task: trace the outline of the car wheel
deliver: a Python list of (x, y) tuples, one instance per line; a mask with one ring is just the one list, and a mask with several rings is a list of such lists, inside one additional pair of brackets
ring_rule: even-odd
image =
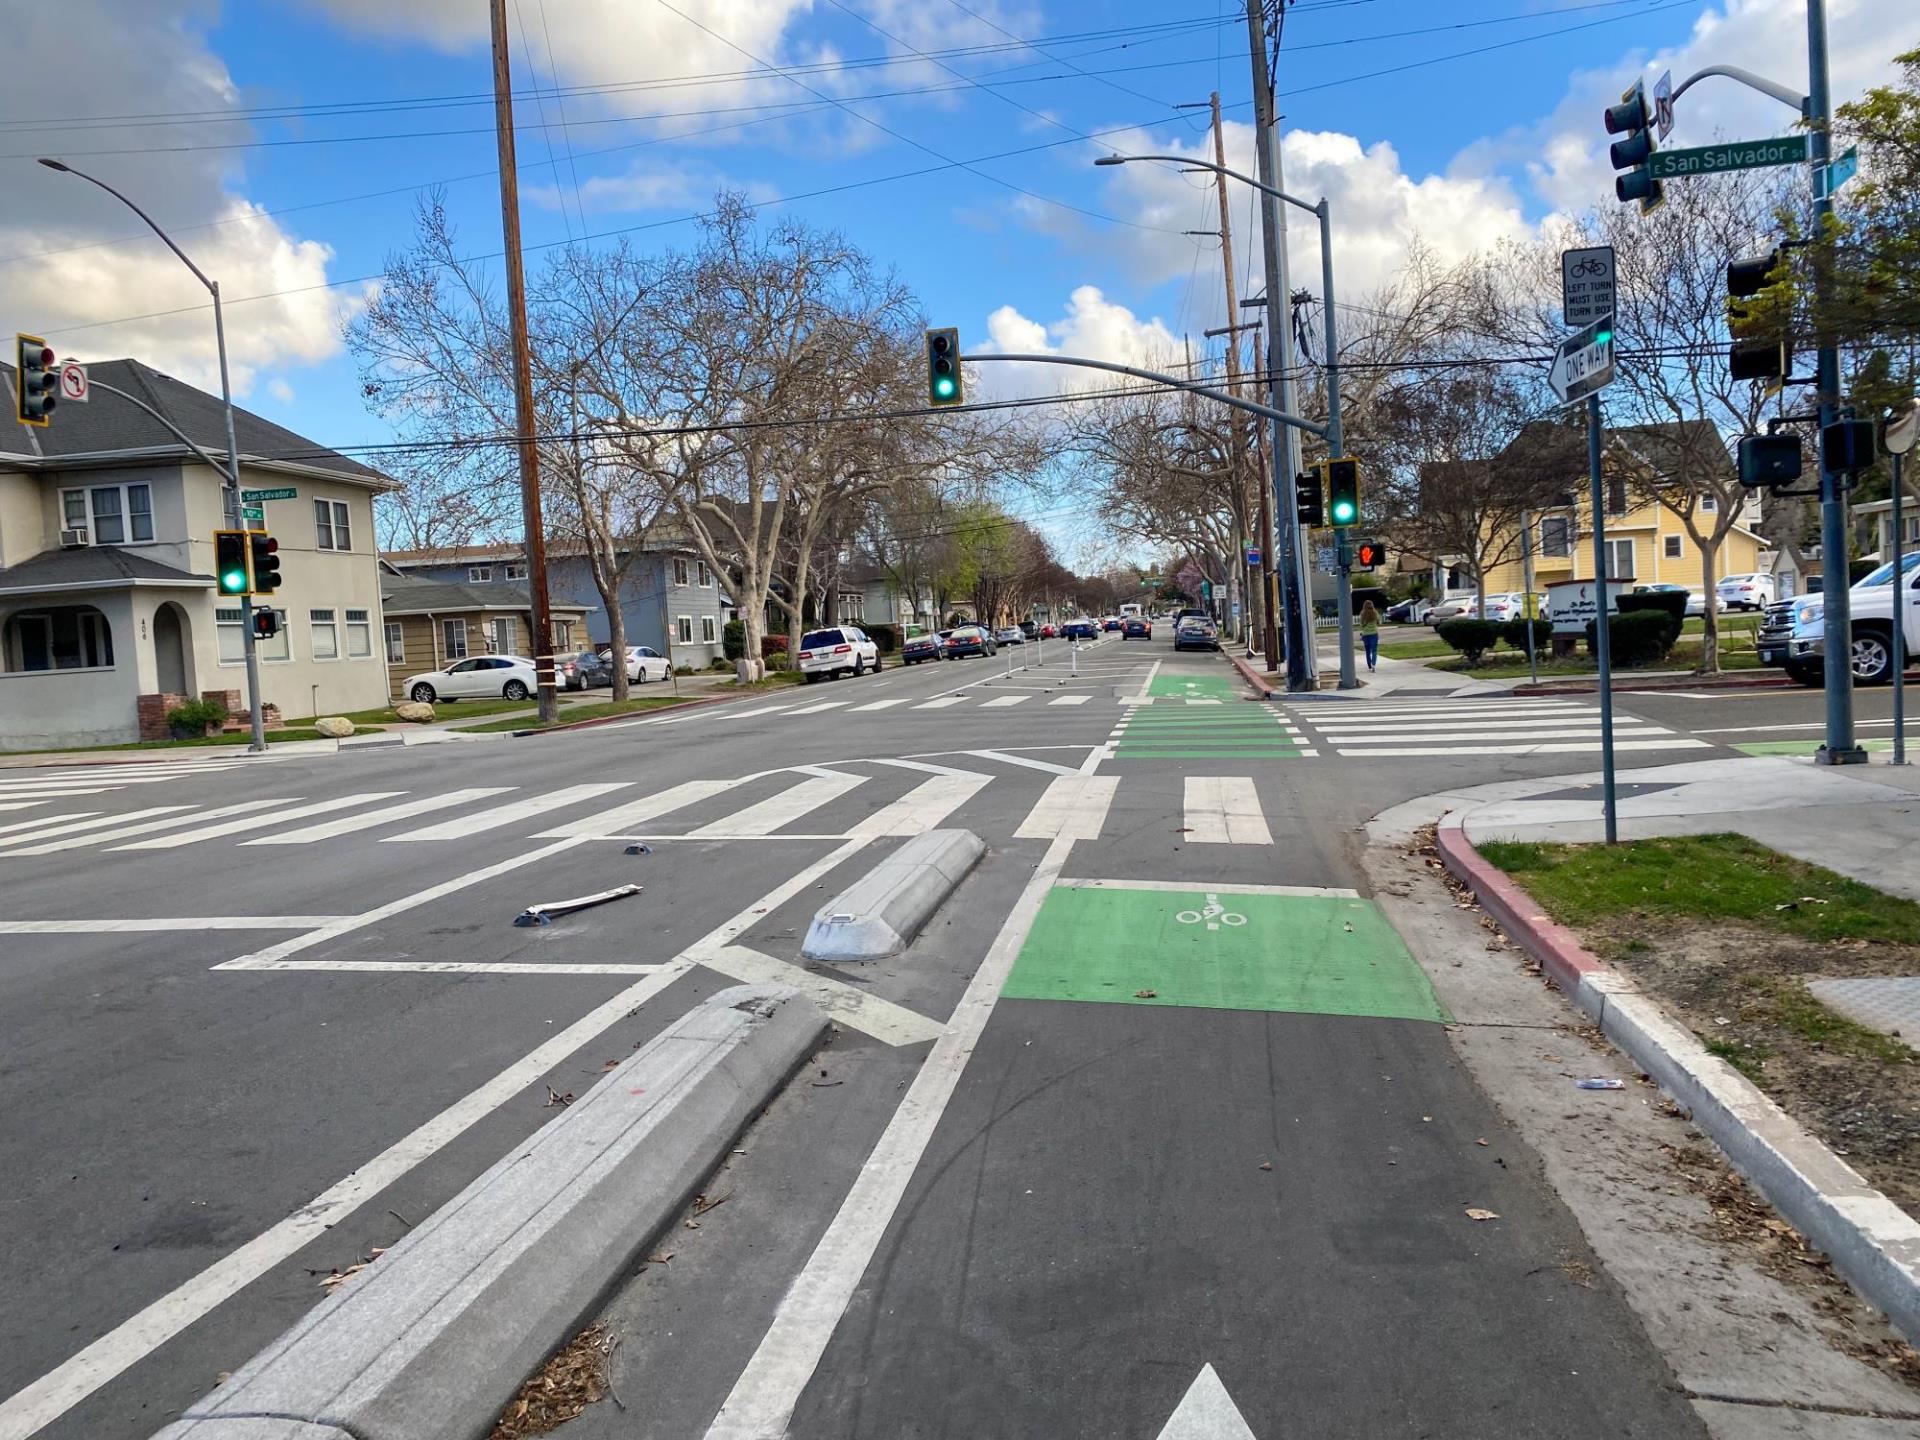
[(877, 653), (872, 669), (874, 674), (879, 674), (883, 667), (881, 657)]
[(418, 683), (412, 687), (409, 693), (413, 702), (430, 704), (435, 702), (437, 697), (434, 687), (425, 683)]
[(1874, 628), (1861, 628), (1854, 631), (1851, 650), (1852, 671), (1856, 683), (1864, 685), (1876, 685), (1888, 683), (1892, 677), (1892, 650), (1890, 633)]
[(818, 672), (809, 672), (803, 674), (803, 683), (810, 684), (817, 683), (820, 677)]
[(1784, 667), (1789, 678), (1805, 688), (1822, 688), (1824, 684), (1824, 666), (1818, 662), (1810, 663), (1803, 661), (1787, 662)]
[(507, 682), (503, 688), (503, 695), (505, 699), (517, 701), (526, 699), (530, 692), (524, 682), (515, 679)]

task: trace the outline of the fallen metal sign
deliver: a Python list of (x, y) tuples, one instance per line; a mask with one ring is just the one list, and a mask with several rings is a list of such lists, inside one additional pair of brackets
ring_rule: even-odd
[(530, 906), (514, 918), (513, 924), (518, 927), (544, 926), (550, 924), (554, 918), (641, 893), (643, 886), (628, 884), (605, 891), (573, 899)]

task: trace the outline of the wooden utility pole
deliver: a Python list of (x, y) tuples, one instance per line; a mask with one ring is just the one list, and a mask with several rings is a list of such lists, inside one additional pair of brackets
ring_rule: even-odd
[[(539, 719), (550, 724), (557, 718), (558, 701), (549, 602), (536, 428), (537, 423), (532, 384), (520, 226), (506, 11), (506, 0), (491, 0), (490, 10), (498, 156), (514, 384), (528, 585), (533, 627), (532, 647), (537, 677)], [(615, 655), (612, 663), (623, 664), (624, 657)]]
[[(1217, 188), (1227, 311), (1227, 373), (1229, 394), (1240, 395), (1238, 304), (1234, 270), (1229, 201), (1226, 188), (1224, 145), (1220, 100), (1217, 90), (1210, 97)], [(1259, 615), (1266, 668), (1271, 671), (1278, 668), (1278, 639), (1272, 606), (1268, 602), (1271, 593), (1273, 527), (1270, 506), (1270, 486), (1260, 482), (1258, 513), (1260, 565)], [(1238, 413), (1230, 421), (1230, 451), (1236, 486), (1244, 497), (1247, 471), (1244, 430)], [(1244, 556), (1237, 556), (1234, 563), (1244, 571)]]

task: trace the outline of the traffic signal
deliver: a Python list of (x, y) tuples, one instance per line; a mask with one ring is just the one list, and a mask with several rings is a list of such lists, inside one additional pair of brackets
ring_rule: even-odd
[(926, 330), (929, 405), (939, 408), (964, 404), (963, 381), (960, 363), (960, 348), (957, 328)]
[(1873, 421), (1843, 418), (1824, 426), (1820, 433), (1822, 464), (1826, 472), (1838, 474), (1853, 474), (1871, 467), (1876, 456), (1876, 436)]
[(252, 611), (253, 631), (256, 639), (271, 639), (279, 633), (279, 612), (271, 608), (261, 608)]
[(243, 595), (250, 592), (250, 561), (248, 532), (236, 530), (219, 530), (214, 535), (215, 567), (218, 594), (225, 596)]
[(1623, 135), (1609, 147), (1613, 169), (1626, 172), (1615, 176), (1616, 197), (1622, 202), (1639, 201), (1642, 215), (1648, 213), (1664, 201), (1664, 183), (1652, 176), (1651, 159), (1655, 146), (1652, 108), (1647, 99), (1643, 81), (1638, 80), (1623, 95), (1620, 103), (1607, 108), (1604, 119), (1607, 133)]
[(1325, 524), (1323, 482), (1321, 473), (1317, 467), (1296, 476), (1296, 503), (1298, 522), (1303, 528), (1319, 528)]
[(1743, 486), (1755, 488), (1787, 485), (1803, 474), (1801, 442), (1798, 435), (1744, 435), (1738, 443), (1738, 478)]
[(1327, 490), (1327, 508), (1329, 523), (1335, 527), (1348, 527), (1358, 523), (1360, 517), (1359, 468), (1357, 460), (1343, 458), (1324, 461)]
[(1792, 355), (1788, 344), (1782, 336), (1755, 333), (1753, 309), (1743, 303), (1784, 276), (1785, 251), (1777, 248), (1769, 253), (1730, 262), (1726, 271), (1728, 295), (1727, 312), (1729, 330), (1734, 338), (1728, 352), (1731, 378), (1738, 380), (1783, 379), (1790, 372)]
[(277, 540), (265, 533), (248, 531), (247, 535), (249, 543), (249, 557), (251, 573), (251, 593), (270, 596), (278, 589), (281, 579)]
[(17, 417), (21, 423), (43, 427), (50, 423), (50, 416), (56, 404), (59, 384), (55, 353), (41, 338), (17, 333), (16, 383)]
[(1363, 570), (1375, 570), (1383, 567), (1387, 562), (1386, 547), (1375, 541), (1361, 541), (1354, 546), (1354, 567)]

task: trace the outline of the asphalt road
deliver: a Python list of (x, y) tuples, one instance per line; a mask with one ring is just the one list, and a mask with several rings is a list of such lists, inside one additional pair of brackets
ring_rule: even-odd
[[(1258, 1435), (1696, 1434), (1619, 1298), (1567, 1284), (1558, 1265), (1584, 1250), (1576, 1228), (1531, 1166), (1502, 1164), (1500, 1123), (1451, 1057), (1432, 993), (1361, 889), (1352, 830), (1387, 805), (1457, 785), (1594, 768), (1592, 701), (1458, 701), (1441, 685), (1376, 701), (1246, 704), (1216, 656), (1174, 657), (1163, 639), (1065, 652), (917, 667), (558, 736), (260, 760), (213, 755), (189, 768), (4, 772), (0, 808), (0, 1145), (11, 1179), (0, 1203), (0, 1438), (147, 1436), (321, 1297), (320, 1279), (392, 1242), (699, 997), (748, 977), (824, 983), (842, 1034), (767, 1115), (717, 1184), (731, 1201), (614, 1299), (614, 1313), (650, 1339), (619, 1351), (622, 1390), (650, 1396), (644, 1414), (595, 1406), (579, 1431), (685, 1437), (758, 1408), (793, 1413), (794, 1435), (1155, 1435), (1207, 1365)], [(795, 966), (810, 915), (909, 834), (936, 823), (976, 829), (990, 855), (905, 956), (868, 968)], [(1622, 700), (1637, 742), (1622, 767), (1725, 755), (1721, 725), (1797, 723), (1804, 696), (1757, 701)], [(676, 957), (723, 925), (766, 961), (765, 975), (725, 975)], [(536, 929), (510, 923), (525, 906), (631, 883), (644, 892)], [(781, 1350), (795, 1292), (841, 1296), (838, 1327)], [(971, 986), (985, 1024), (935, 1075), (928, 1049)]]

